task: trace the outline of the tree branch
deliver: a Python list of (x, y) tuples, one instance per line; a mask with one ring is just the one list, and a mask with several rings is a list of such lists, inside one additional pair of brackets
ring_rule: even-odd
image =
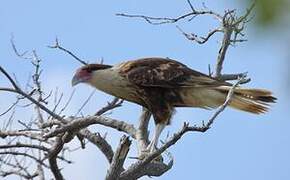
[(220, 28), (212, 30), (205, 36), (204, 37), (200, 36), (200, 37), (197, 35), (193, 33), (187, 33), (182, 30), (179, 26), (176, 26), (177, 28), (188, 40), (197, 42), (199, 44), (203, 44), (207, 42), (213, 35), (219, 32), (223, 32)]
[(42, 141), (44, 141), (45, 140), (40, 133), (33, 133), (30, 131), (17, 131), (19, 130), (12, 131), (14, 130), (8, 131), (9, 130), (5, 131), (1, 131), (0, 129), (0, 137), (4, 139), (4, 138), (8, 137), (12, 136), (10, 137), (14, 137), (21, 136), (26, 137), (37, 140)]
[(120, 99), (115, 97), (112, 101), (107, 103), (107, 105), (99, 110), (95, 113), (95, 116), (99, 116), (109, 111), (118, 107), (121, 107), (124, 100), (120, 100)]
[(149, 134), (148, 130), (148, 126), (151, 115), (151, 112), (149, 111), (145, 108), (143, 108), (142, 111), (142, 113), (139, 119), (139, 124), (138, 128), (136, 132), (136, 137), (138, 148), (138, 153), (140, 157), (144, 151), (147, 147), (149, 143), (149, 139), (148, 138)]
[(81, 136), (82, 135), (92, 143), (98, 147), (105, 156), (107, 159), (109, 163), (111, 163), (114, 155), (114, 153), (110, 144), (98, 133), (92, 133), (88, 130), (87, 129), (83, 129), (81, 130), (80, 131)]
[(128, 136), (123, 136), (120, 140), (120, 142), (118, 148), (117, 148), (112, 160), (111, 165), (108, 171), (106, 176), (106, 180), (114, 180), (119, 179), (119, 176), (124, 169), (123, 170), (123, 165), (128, 154), (131, 143)]
[(73, 58), (79, 62), (84, 65), (85, 65), (89, 64), (87, 63), (76, 56), (75, 54), (61, 46), (60, 45), (58, 40), (56, 37), (55, 44), (56, 45), (49, 46), (47, 47), (54, 49), (59, 49), (65, 52), (66, 53), (67, 53), (73, 57)]
[(24, 156), (29, 158), (35, 161), (43, 166), (47, 168), (49, 168), (45, 163), (33, 156), (27, 153), (18, 152), (8, 151), (3, 151), (5, 152), (0, 152), (0, 155), (8, 155), (8, 154), (16, 156)]
[(135, 15), (131, 14), (117, 13), (116, 16), (118, 16), (130, 18), (139, 18), (144, 20), (148, 23), (154, 25), (160, 25), (164, 24), (175, 23), (181, 20), (188, 18), (190, 18), (189, 21), (190, 21), (194, 18), (200, 15), (210, 15), (216, 17), (216, 18), (221, 20), (223, 18), (219, 14), (209, 10), (199, 10), (201, 11), (196, 10), (191, 7), (191, 12), (184, 14), (175, 18), (161, 17), (154, 17), (142, 15)]
[(61, 137), (57, 137), (53, 146), (50, 150), (49, 155), (48, 153), (48, 158), (50, 166), (50, 168), (56, 180), (62, 180), (64, 179), (61, 173), (57, 163), (57, 157), (61, 150), (62, 150), (64, 143)]
[(48, 151), (48, 148), (47, 148), (43, 146), (31, 144), (25, 144), (21, 143), (17, 142), (19, 143), (14, 144), (0, 145), (0, 149), (4, 149), (15, 148), (25, 148), (38, 149), (44, 151)]
[(222, 75), (221, 74), (223, 66), (223, 61), (224, 63), (226, 53), (228, 48), (230, 44), (230, 40), (232, 33), (232, 28), (228, 27), (224, 29), (224, 35), (221, 47), (219, 51), (219, 53), (216, 65), (215, 73), (215, 77), (218, 78)]
[(133, 125), (126, 123), (126, 122), (113, 119), (107, 117), (97, 116), (88, 116), (90, 117), (80, 118), (73, 118), (71, 121), (67, 121), (70, 123), (64, 125), (49, 132), (44, 135), (43, 137), (48, 138), (53, 137), (61, 133), (63, 133), (67, 131), (73, 131), (87, 127), (93, 124), (99, 124), (116, 129), (117, 130), (127, 133), (129, 135), (134, 138), (136, 137), (136, 130)]

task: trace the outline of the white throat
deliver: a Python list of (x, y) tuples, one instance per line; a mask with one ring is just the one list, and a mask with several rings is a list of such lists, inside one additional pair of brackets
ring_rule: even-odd
[(110, 69), (98, 70), (94, 72), (93, 73), (92, 79), (89, 82), (89, 84), (102, 91), (117, 97), (130, 100), (128, 97), (132, 92), (131, 86), (129, 82), (124, 77), (120, 76), (120, 75), (117, 68), (108, 68)]

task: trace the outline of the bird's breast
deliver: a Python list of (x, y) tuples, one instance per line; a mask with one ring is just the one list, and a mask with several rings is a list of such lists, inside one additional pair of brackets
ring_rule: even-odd
[(90, 84), (96, 88), (104, 92), (114, 96), (122, 99), (140, 104), (141, 104), (137, 94), (136, 89), (133, 84), (132, 84), (125, 78), (119, 75), (119, 74), (115, 69), (112, 69), (108, 70), (100, 70), (95, 72)]

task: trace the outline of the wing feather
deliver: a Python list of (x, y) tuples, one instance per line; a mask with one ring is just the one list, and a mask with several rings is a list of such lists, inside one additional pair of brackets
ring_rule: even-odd
[(166, 88), (189, 87), (212, 87), (224, 85), (225, 86), (230, 86), (231, 84), (226, 82), (220, 81), (209, 76), (189, 68), (185, 65), (181, 63), (171, 59), (163, 58), (146, 58), (133, 61), (129, 61), (125, 63), (120, 66), (121, 72), (120, 70), (121, 75), (125, 76), (132, 84), (140, 86), (149, 87), (162, 87)]

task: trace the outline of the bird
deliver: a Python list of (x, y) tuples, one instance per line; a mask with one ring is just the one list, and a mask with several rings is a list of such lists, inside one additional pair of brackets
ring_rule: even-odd
[[(152, 113), (155, 124), (155, 129), (153, 137), (147, 149), (150, 153), (157, 149), (158, 142), (160, 135), (165, 127), (170, 124), (171, 119), (176, 107), (191, 107), (207, 109), (213, 109), (218, 107), (224, 103), (229, 92), (233, 84), (218, 79), (192, 69), (181, 63), (173, 59), (156, 57), (149, 57), (126, 61), (115, 65), (95, 64), (88, 64), (77, 69), (72, 79), (72, 87), (80, 83), (85, 83), (92, 86), (97, 89), (111, 95), (142, 106), (147, 109)], [(271, 103), (275, 103), (277, 98), (273, 96), (271, 91), (263, 89), (245, 88), (239, 86), (234, 89), (234, 93), (230, 102), (229, 106), (235, 109), (255, 114), (259, 114), (267, 112)]]

